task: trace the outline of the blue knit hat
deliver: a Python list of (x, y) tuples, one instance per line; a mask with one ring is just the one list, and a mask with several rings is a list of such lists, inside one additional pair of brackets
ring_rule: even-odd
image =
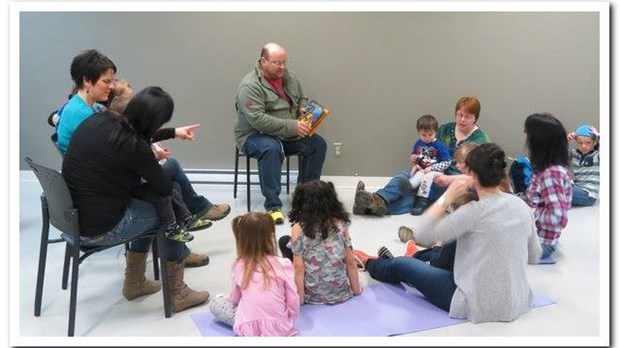
[(584, 136), (589, 137), (592, 139), (597, 140), (597, 139), (596, 135), (592, 132), (591, 127), (593, 126), (586, 124), (579, 126), (575, 131), (575, 135), (578, 136)]

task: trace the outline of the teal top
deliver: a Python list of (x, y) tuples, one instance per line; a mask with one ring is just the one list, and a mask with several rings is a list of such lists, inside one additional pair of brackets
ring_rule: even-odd
[(71, 137), (80, 124), (90, 116), (96, 112), (94, 108), (88, 105), (79, 95), (75, 94), (71, 98), (60, 112), (57, 130), (58, 139), (57, 143), (62, 152), (66, 154)]
[(482, 144), (491, 142), (491, 138), (487, 135), (485, 131), (480, 128), (477, 129), (466, 138), (459, 142), (457, 142), (455, 132), (456, 122), (450, 122), (439, 127), (436, 137), (448, 146), (450, 157), (452, 158), (452, 162), (449, 168), (443, 173), (450, 175), (459, 174), (454, 157), (454, 153), (459, 146), (464, 143), (471, 142), (478, 144)]

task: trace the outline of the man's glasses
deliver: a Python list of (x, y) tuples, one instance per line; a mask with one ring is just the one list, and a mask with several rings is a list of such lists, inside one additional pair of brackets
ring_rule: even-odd
[(286, 61), (272, 61), (266, 58), (267, 57), (262, 57), (266, 60), (275, 66), (279, 68), (280, 67), (284, 66), (288, 66), (288, 62)]

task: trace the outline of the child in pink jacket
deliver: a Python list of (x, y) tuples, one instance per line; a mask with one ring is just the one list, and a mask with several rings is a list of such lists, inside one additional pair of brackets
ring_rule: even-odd
[(299, 312), (300, 302), (294, 279), (294, 272), (292, 264), (289, 259), (278, 257), (276, 253), (275, 228), (273, 219), (268, 214), (252, 212), (233, 218), (232, 227), (236, 241), (237, 257), (232, 266), (232, 290), (229, 296), (219, 295), (210, 302), (210, 309), (215, 318), (233, 327), (234, 333), (239, 336), (293, 336), (299, 332), (293, 326)]

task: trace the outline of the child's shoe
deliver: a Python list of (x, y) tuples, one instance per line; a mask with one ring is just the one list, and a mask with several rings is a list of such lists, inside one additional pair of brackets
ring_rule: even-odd
[(191, 215), (188, 219), (187, 218), (184, 224), (185, 228), (185, 230), (189, 232), (201, 230), (208, 228), (212, 226), (212, 222), (208, 220), (203, 218), (199, 218), (195, 215)]
[(414, 240), (410, 240), (406, 242), (405, 247), (405, 251), (404, 256), (409, 257), (413, 257), (413, 256), (418, 250)]
[(192, 241), (194, 238), (194, 236), (187, 232), (187, 231), (177, 224), (174, 224), (175, 228), (171, 230), (166, 230), (165, 233), (167, 238), (181, 243), (186, 243)]
[(427, 198), (418, 196), (414, 205), (413, 209), (411, 210), (411, 214), (414, 215), (422, 215), (423, 212), (431, 205), (431, 201)]
[(368, 260), (373, 259), (377, 259), (377, 257), (376, 256), (372, 256), (358, 249), (353, 249), (353, 252), (357, 267), (362, 271), (365, 271)]

